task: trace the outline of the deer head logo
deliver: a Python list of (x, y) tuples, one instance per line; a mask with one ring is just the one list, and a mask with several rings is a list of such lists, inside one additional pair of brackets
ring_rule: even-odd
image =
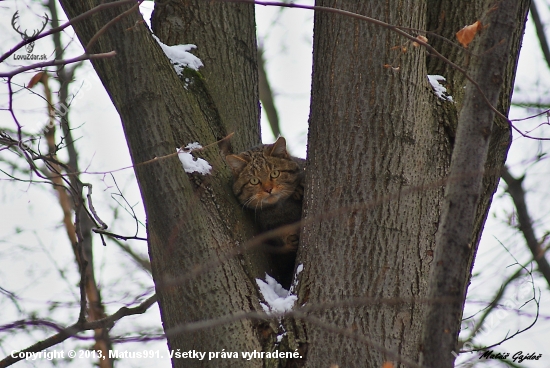
[[(22, 39), (25, 41), (36, 36), (42, 32), (45, 28), (49, 20), (48, 16), (46, 13), (45, 16), (46, 20), (44, 22), (41, 29), (39, 30), (35, 30), (31, 36), (27, 35), (27, 31), (26, 29), (23, 33), (16, 24), (17, 19), (19, 18), (18, 11), (16, 11), (13, 16), (12, 18), (12, 22), (11, 23), (14, 30), (21, 35)], [(34, 46), (34, 42), (32, 42), (26, 45), (25, 44), (26, 51), (30, 54), (33, 50)]]

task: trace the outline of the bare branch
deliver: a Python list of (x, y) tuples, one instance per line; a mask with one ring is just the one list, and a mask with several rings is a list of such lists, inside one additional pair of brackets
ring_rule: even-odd
[[(138, 254), (137, 254), (126, 244), (120, 241), (115, 238), (111, 240), (116, 244), (134, 260), (141, 268), (145, 270), (150, 274), (152, 274), (151, 264), (150, 263), (149, 259), (143, 257)], [(142, 239), (137, 239), (140, 240)]]
[(530, 10), (540, 44), (543, 55), (550, 69), (550, 50), (548, 42), (545, 34), (544, 25), (543, 25), (539, 14), (537, 8), (535, 0), (531, 0), (530, 6)]
[(149, 239), (145, 238), (136, 236), (126, 236), (120, 235), (102, 230), (103, 229), (99, 229), (94, 228), (92, 231), (98, 234), (103, 234), (112, 237), (116, 239), (127, 240), (132, 240), (130, 239), (146, 241)]
[[(46, 327), (54, 330), (58, 332), (66, 330), (58, 324), (49, 320), (41, 319), (32, 319), (30, 320), (20, 320), (0, 326), (0, 331), (7, 331), (17, 329), (25, 329), (30, 326), (41, 327)], [(89, 337), (74, 336), (75, 338), (83, 340), (89, 340)]]
[(90, 211), (93, 216), (93, 217), (100, 225), (100, 230), (104, 230), (108, 228), (108, 225), (103, 222), (99, 217), (94, 207), (93, 208), (92, 197), (92, 185), (88, 183), (82, 183), (82, 185), (86, 187), (88, 190), (88, 192), (86, 196), (88, 201), (88, 206)]
[[(511, 283), (522, 275), (522, 271), (527, 272), (531, 279), (531, 282), (534, 286), (533, 274), (525, 267), (534, 261), (532, 259), (522, 265), (516, 260), (516, 264), (521, 267), (503, 283), (491, 302), (487, 307), (479, 320), (472, 330), (469, 337), (463, 341), (468, 341), (473, 339), (477, 333), (482, 327), (489, 314), (498, 306), (502, 306), (499, 303), (504, 295), (506, 289)], [(536, 299), (536, 292), (533, 285), (533, 296), (531, 299), (524, 303), (524, 305), (534, 300), (537, 307), (537, 311), (533, 323), (529, 327), (517, 332), (514, 336), (523, 332), (533, 326), (538, 319), (539, 313), (539, 303)], [(490, 346), (472, 350), (472, 351), (481, 350), (496, 346), (512, 337), (507, 337), (507, 338), (497, 343)]]
[[(382, 27), (390, 30), (422, 46), (433, 56), (438, 58), (446, 63), (454, 69), (460, 72), (477, 90), (483, 100), (494, 113), (502, 120), (521, 135), (526, 138), (538, 140), (550, 140), (550, 138), (538, 137), (531, 136), (523, 132), (513, 125), (511, 121), (492, 104), (486, 96), (480, 85), (468, 74), (466, 70), (451, 61), (426, 42), (423, 41), (403, 31), (403, 29), (411, 30), (411, 28), (401, 27), (389, 24), (379, 20), (351, 12), (335, 8), (320, 6), (313, 6), (290, 3), (275, 2), (271, 1), (247, 0), (216, 0), (227, 2), (237, 2), (252, 3), (257, 5), (272, 6), (313, 10), (317, 11), (321, 11), (338, 14), (365, 21)], [(426, 31), (421, 32), (428, 33)]]
[(550, 265), (545, 257), (545, 253), (536, 237), (528, 211), (525, 199), (525, 192), (522, 186), (523, 178), (517, 179), (512, 176), (505, 166), (502, 172), (502, 177), (507, 185), (507, 191), (510, 195), (515, 205), (519, 222), (519, 229), (522, 233), (537, 265), (538, 265), (538, 269), (546, 280), (547, 283), (550, 287)]
[(477, 351), (482, 350), (490, 349), (501, 344), (530, 329), (535, 325), (538, 320), (540, 307), (540, 295), (538, 301), (535, 296), (530, 300), (534, 301), (537, 307), (536, 310), (536, 314), (532, 323), (526, 327), (520, 330), (518, 330), (514, 333), (510, 335), (508, 335), (504, 338), (498, 342), (488, 346), (486, 346), (482, 348), (465, 351), (460, 351), (461, 353)]
[(83, 54), (77, 57), (69, 59), (61, 60), (55, 60), (37, 63), (27, 66), (22, 67), (9, 72), (0, 73), (0, 78), (8, 78), (8, 83), (11, 78), (16, 75), (30, 70), (44, 68), (44, 67), (62, 65), (66, 65), (78, 62), (85, 60), (92, 60), (112, 57), (116, 55), (116, 51), (105, 52), (107, 53), (93, 54)]
[(0, 361), (0, 368), (7, 367), (23, 359), (24, 359), (24, 353), (38, 352), (48, 348), (54, 346), (83, 331), (107, 328), (112, 328), (117, 321), (126, 316), (146, 313), (145, 312), (158, 300), (155, 294), (139, 305), (133, 308), (123, 307), (119, 309), (116, 313), (103, 319), (90, 322), (79, 322), (63, 330), (56, 334), (25, 349), (10, 355)]
[(259, 93), (261, 102), (269, 122), (273, 134), (276, 138), (281, 135), (278, 115), (277, 110), (275, 106), (273, 94), (271, 89), (265, 68), (265, 60), (263, 54), (263, 49), (260, 47), (258, 47), (258, 73), (259, 77), (258, 81), (259, 87)]
[(135, 3), (137, 0), (120, 0), (114, 2), (101, 4), (75, 17), (69, 21), (58, 27), (53, 28), (46, 32), (27, 39), (19, 43), (7, 52), (0, 56), (0, 63), (4, 61), (16, 51), (22, 47), (35, 41), (61, 31), (64, 29), (77, 23), (100, 11), (111, 8)]
[[(491, 24), (490, 31), (483, 32), (476, 47), (480, 52), (480, 57), (471, 59), (470, 66), (474, 78), (479, 84), (467, 84), (462, 108), (458, 117), (458, 127), (449, 170), (449, 183), (446, 187), (438, 229), (435, 237), (434, 260), (429, 277), (428, 296), (432, 298), (445, 297), (457, 297), (456, 303), (445, 305), (431, 304), (425, 313), (422, 340), (422, 356), (427, 367), (453, 367), (454, 358), (451, 352), (456, 351), (456, 347), (472, 258), (477, 246), (476, 239), (472, 237), (474, 233), (475, 219), (481, 191), (485, 165), (488, 156), (489, 142), (495, 118), (495, 110), (492, 106), (496, 103), (503, 84), (503, 77), (509, 51), (510, 40), (515, 28), (514, 19), (520, 11), (520, 4), (515, 0), (502, 0), (499, 5), (487, 13), (487, 21)], [(456, 177), (476, 170), (481, 174), (457, 181)], [(484, 98), (490, 104), (480, 104), (479, 93), (483, 94)], [(484, 88), (479, 90), (480, 85)]]
[[(498, 306), (500, 301), (504, 295), (506, 288), (515, 280), (522, 274), (523, 267), (522, 267), (507, 279), (500, 287), (498, 291), (489, 304), (486, 308), (484, 312), (472, 330), (469, 337), (463, 341), (468, 341), (472, 339), (482, 327), (486, 319), (493, 310)], [(533, 260), (531, 260), (527, 263), (529, 263)]]

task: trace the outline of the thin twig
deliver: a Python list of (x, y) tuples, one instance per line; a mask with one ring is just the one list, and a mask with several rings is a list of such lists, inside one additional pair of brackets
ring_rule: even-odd
[(93, 330), (103, 328), (112, 328), (117, 321), (126, 316), (146, 313), (145, 312), (157, 301), (157, 296), (155, 294), (137, 306), (132, 308), (124, 307), (120, 308), (117, 312), (105, 318), (90, 322), (79, 322), (69, 327), (64, 329), (58, 333), (23, 350), (9, 355), (7, 357), (0, 361), (0, 368), (7, 367), (19, 361), (24, 359), (24, 354), (27, 353), (38, 352), (58, 344), (79, 333), (88, 330)]
[(89, 52), (91, 48), (97, 41), (102, 34), (106, 32), (106, 30), (126, 16), (134, 12), (139, 9), (140, 4), (144, 1), (142, 0), (140, 1), (139, 1), (132, 7), (128, 10), (120, 14), (116, 17), (112, 19), (99, 30), (93, 36), (88, 43), (85, 48), (86, 52)]
[(36, 41), (37, 40), (48, 36), (61, 31), (66, 28), (75, 24), (89, 17), (94, 14), (103, 10), (124, 5), (129, 4), (135, 3), (137, 0), (121, 0), (113, 2), (101, 4), (73, 18), (69, 21), (58, 27), (53, 28), (48, 31), (22, 41), (16, 45), (11, 49), (0, 57), (0, 63), (2, 62), (10, 56), (16, 51), (26, 45)]
[(136, 236), (125, 236), (109, 232), (106, 231), (101, 229), (93, 228), (92, 231), (98, 234), (103, 234), (117, 239), (126, 240), (137, 240), (146, 241), (149, 239), (145, 238)]
[[(0, 78), (11, 78), (16, 75), (30, 70), (44, 68), (44, 67), (62, 65), (66, 65), (78, 62), (85, 60), (92, 60), (112, 57), (116, 55), (116, 51), (105, 52), (107, 53), (93, 54), (83, 54), (77, 57), (71, 59), (59, 60), (54, 60), (43, 62), (37, 63), (19, 68), (9, 72), (0, 73)], [(12, 84), (8, 82), (8, 84)], [(10, 95), (11, 97), (11, 90)]]
[(150, 261), (147, 257), (143, 257), (132, 250), (132, 248), (126, 244), (115, 238), (111, 240), (116, 244), (136, 262), (139, 266), (150, 274), (152, 274), (152, 270)]
[(281, 135), (278, 113), (275, 105), (272, 91), (265, 68), (265, 60), (262, 47), (258, 46), (258, 76), (259, 94), (263, 109), (266, 115), (274, 137)]
[(198, 276), (210, 271), (237, 256), (251, 250), (261, 248), (265, 251), (270, 252), (276, 252), (278, 248), (267, 245), (268, 240), (282, 236), (286, 234), (298, 231), (301, 228), (310, 224), (323, 221), (332, 218), (345, 215), (355, 211), (365, 211), (376, 207), (380, 205), (403, 197), (418, 192), (436, 189), (455, 181), (459, 182), (471, 176), (484, 175), (491, 175), (492, 171), (484, 171), (482, 172), (469, 172), (451, 179), (445, 178), (436, 181), (430, 184), (426, 184), (412, 187), (380, 197), (366, 203), (343, 207), (336, 211), (314, 215), (291, 224), (285, 225), (269, 231), (264, 232), (247, 241), (241, 247), (234, 247), (227, 250), (221, 255), (194, 267), (189, 271), (183, 270), (182, 275), (163, 282), (156, 285), (157, 289), (186, 282), (193, 279)]
[(321, 6), (313, 6), (290, 3), (275, 2), (271, 1), (249, 0), (218, 0), (216, 1), (230, 2), (249, 3), (257, 5), (303, 9), (333, 13), (365, 21), (382, 27), (390, 30), (424, 47), (429, 51), (431, 56), (435, 56), (462, 74), (477, 90), (484, 101), (495, 114), (521, 135), (526, 138), (541, 140), (550, 140), (550, 138), (536, 137), (531, 136), (523, 132), (514, 126), (510, 120), (494, 106), (490, 102), (485, 95), (481, 87), (467, 72), (467, 71), (441, 54), (432, 46), (416, 37), (409, 34), (402, 30), (403, 27), (392, 25), (376, 19), (340, 9)]
[(472, 330), (470, 334), (464, 341), (472, 340), (479, 330), (482, 328), (485, 321), (491, 312), (498, 306), (500, 301), (504, 295), (507, 287), (509, 285), (520, 276), (521, 276), (525, 266), (529, 264), (533, 260), (531, 260), (521, 267), (505, 281), (500, 287), (498, 291), (489, 304), (485, 309), (483, 313)]
[(92, 184), (88, 183), (82, 183), (82, 186), (84, 186), (88, 189), (86, 197), (87, 197), (89, 210), (93, 216), (93, 217), (100, 225), (100, 230), (104, 230), (108, 228), (108, 225), (101, 220), (98, 215), (93, 205), (92, 200)]

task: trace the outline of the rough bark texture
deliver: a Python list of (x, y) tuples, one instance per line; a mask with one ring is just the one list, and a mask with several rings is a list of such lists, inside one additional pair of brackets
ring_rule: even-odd
[[(318, 311), (306, 318), (287, 322), (288, 340), (281, 344), (290, 349), (299, 348), (304, 358), (300, 361), (280, 363), (318, 367), (330, 365), (380, 367), (384, 361), (419, 362), (421, 332), (426, 311), (427, 279), (432, 262), (443, 194), (443, 179), (447, 176), (462, 96), (463, 76), (450, 72), (448, 66), (432, 62), (424, 51), (388, 30), (337, 14), (315, 13), (314, 60), (305, 206), (306, 225), (302, 232), (299, 256), (304, 265), (299, 286), (300, 304), (314, 305), (357, 297), (373, 297), (378, 303), (351, 307), (345, 306)], [(205, 146), (235, 131), (231, 150), (238, 152), (259, 142), (256, 55), (252, 5), (195, 0), (182, 0), (157, 3), (152, 26), (164, 44), (194, 43), (205, 66), (198, 72), (186, 71), (187, 89), (136, 14), (121, 20), (100, 37), (92, 52), (118, 51), (115, 58), (93, 63), (121, 117), (148, 218), (149, 248), (165, 331), (190, 322), (258, 309), (257, 290), (250, 277), (261, 275), (265, 259), (258, 254), (232, 259), (182, 283), (182, 277), (229, 252), (251, 236), (251, 227), (231, 193), (229, 172), (216, 146), (200, 152), (215, 168), (212, 176), (186, 175), (176, 157), (147, 162), (175, 152), (175, 148), (197, 140)], [(209, 351), (249, 351), (274, 349), (274, 335), (268, 329), (263, 337), (254, 322), (245, 320), (201, 331), (169, 336), (170, 349)], [(446, 9), (450, 2), (403, 0), (319, 0), (317, 4), (353, 11), (400, 26), (435, 30), (435, 9)], [(509, 142), (509, 129), (501, 127), (492, 131), (486, 171), (472, 235), (471, 263)], [(436, 98), (426, 79), (427, 69), (447, 71), (456, 105)], [(84, 45), (100, 28), (124, 9), (101, 12), (74, 27)], [(506, 112), (523, 22), (519, 18), (510, 49), (501, 104)], [(450, 38), (460, 28), (473, 22), (480, 14), (465, 22), (461, 13), (448, 12), (442, 32)], [(80, 2), (61, 1), (71, 19), (100, 2), (89, 0)], [(229, 366), (234, 360), (205, 361), (176, 359), (173, 366)], [(480, 10), (479, 2), (467, 1), (453, 8)], [(239, 361), (242, 366), (261, 366), (261, 360)], [(464, 281), (469, 277), (470, 267), (462, 269)], [(268, 360), (265, 365), (277, 366), (278, 361)]]
[[(355, 339), (336, 333), (312, 318), (296, 330), (296, 340), (307, 353), (307, 365), (313, 367), (327, 362), (345, 366), (380, 366), (384, 361), (404, 359), (418, 363), (421, 346), (421, 334), (426, 316), (427, 278), (432, 261), (443, 191), (439, 182), (447, 176), (454, 142), (459, 112), (463, 103), (465, 78), (450, 66), (413, 48), (410, 44), (384, 30), (335, 15), (319, 13), (315, 18), (314, 60), (305, 210), (307, 224), (302, 234), (300, 260), (304, 265), (299, 293), (302, 303), (312, 304), (364, 296), (389, 299), (368, 307), (340, 308), (315, 314), (321, 321), (361, 336)], [(468, 1), (461, 5), (444, 1), (406, 2), (331, 1), (327, 0), (315, 4), (350, 10), (397, 25), (431, 30), (452, 40), (459, 29), (481, 17), (487, 6), (484, 1)], [(472, 247), (467, 264), (460, 270), (466, 287), (483, 226), (510, 142), (510, 128), (501, 122), (490, 133), (490, 148), (473, 227), (468, 236)], [(498, 104), (499, 110), (507, 114), (526, 13), (520, 10), (515, 15), (515, 29), (511, 35), (506, 70), (502, 75), (504, 86)], [(443, 74), (456, 104), (437, 99), (425, 81), (425, 74)], [(472, 55), (456, 46), (450, 46), (427, 34), (438, 50), (463, 67), (468, 67)], [(409, 50), (401, 55), (397, 46), (405, 46)], [(411, 304), (410, 297), (425, 299)], [(461, 316), (455, 316), (455, 323), (459, 325)], [(519, 8), (524, 9), (528, 2), (524, 0)], [(372, 342), (365, 344), (364, 336)]]
[[(146, 210), (150, 257), (165, 331), (189, 322), (214, 318), (239, 311), (260, 309), (256, 289), (250, 277), (262, 275), (261, 256), (232, 257), (221, 265), (213, 265), (204, 273), (183, 282), (182, 278), (200, 266), (216, 260), (243, 244), (251, 235), (251, 227), (233, 197), (230, 187), (230, 175), (216, 144), (200, 153), (214, 168), (212, 175), (185, 174), (176, 156), (146, 163), (154, 158), (173, 154), (177, 148), (196, 141), (204, 145), (211, 144), (232, 132), (236, 132), (233, 142), (238, 152), (259, 142), (256, 54), (253, 6), (248, 4), (222, 4), (198, 1), (171, 2), (161, 10), (175, 23), (165, 20), (171, 32), (161, 29), (158, 36), (166, 43), (195, 43), (199, 45), (197, 53), (205, 65), (198, 73), (186, 71), (190, 81), (186, 89), (175, 73), (170, 63), (152, 37), (137, 12), (120, 20), (103, 34), (90, 52), (117, 51), (116, 58), (95, 61), (94, 66), (120, 115)], [(250, 351), (262, 349), (252, 321), (245, 320), (194, 333), (170, 335), (168, 341), (170, 349), (209, 351)], [(98, 29), (129, 7), (101, 12), (77, 24), (74, 28), (84, 46)], [(71, 19), (101, 2), (88, 0), (80, 2), (61, 1), (66, 12)], [(174, 366), (205, 365), (204, 360), (174, 359)], [(230, 361), (216, 360), (210, 363), (217, 366), (229, 365)], [(261, 361), (249, 361), (250, 366), (260, 366)]]
[[(503, 162), (494, 166), (494, 161), (489, 161), (489, 147), (494, 146), (493, 137), (503, 138), (502, 128), (493, 133), (493, 121), (495, 113), (472, 83), (468, 82), (459, 115), (457, 133), (441, 217), (437, 235), (434, 264), (431, 271), (429, 296), (432, 300), (447, 298), (446, 302), (430, 304), (424, 325), (422, 346), (423, 356), (422, 363), (429, 367), (452, 367), (457, 349), (457, 341), (469, 277), (482, 228)], [(485, 16), (481, 19), (486, 28), (479, 35), (479, 41), (474, 48), (468, 71), (492, 106), (497, 106), (501, 89), (510, 78), (510, 66), (514, 71), (517, 58), (509, 58), (512, 46), (517, 46), (518, 32), (523, 30), (528, 4), (515, 1), (489, 1), (487, 5)]]
[(206, 67), (199, 69), (206, 87), (194, 96), (213, 133), (220, 139), (231, 133), (235, 133), (234, 144), (234, 152), (240, 152), (260, 143), (257, 55), (254, 15), (254, 7), (250, 5), (194, 0), (179, 0), (181, 1), (157, 2), (151, 20), (153, 31), (166, 44), (194, 44), (199, 46), (193, 53), (203, 61)]
[[(370, 344), (320, 328), (306, 319), (305, 324), (308, 345), (307, 366), (314, 367), (325, 365), (381, 367), (384, 361), (393, 360), (399, 355), (415, 362), (418, 357), (418, 335), (423, 319), (424, 304), (411, 302), (412, 298), (426, 295), (425, 275), (429, 269), (442, 196), (442, 186), (434, 184), (446, 175), (451, 147), (443, 126), (433, 119), (431, 110), (435, 100), (426, 78), (425, 53), (394, 33), (367, 23), (332, 14), (320, 13), (315, 14), (314, 37), (314, 67), (308, 148), (307, 187), (305, 202), (305, 218), (308, 223), (302, 234), (300, 256), (305, 268), (301, 280), (300, 298), (311, 305), (330, 301), (361, 297), (385, 299), (393, 302), (357, 307), (344, 307), (315, 314), (323, 321), (363, 336), (394, 353), (385, 354)], [(415, 1), (384, 2), (324, 0), (315, 4), (344, 9), (405, 27), (425, 28), (426, 3)], [(409, 48), (404, 53), (399, 45)], [(329, 214), (321, 219), (316, 218), (321, 214)]]

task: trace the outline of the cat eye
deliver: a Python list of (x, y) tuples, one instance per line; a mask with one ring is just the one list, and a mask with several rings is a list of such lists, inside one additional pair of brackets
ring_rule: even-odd
[(253, 185), (255, 185), (259, 184), (259, 179), (254, 177), (255, 178), (251, 178), (249, 182)]
[(277, 178), (280, 174), (281, 173), (277, 170), (273, 170), (270, 175), (273, 178)]

